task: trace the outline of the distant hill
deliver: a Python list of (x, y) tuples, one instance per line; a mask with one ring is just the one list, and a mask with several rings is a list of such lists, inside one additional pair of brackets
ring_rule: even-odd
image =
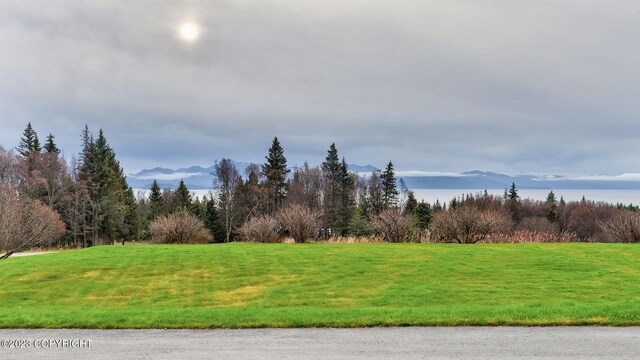
[(412, 176), (403, 178), (408, 187), (412, 189), (502, 189), (510, 187), (512, 183), (516, 183), (517, 187), (522, 189), (640, 189), (640, 177), (636, 177), (612, 176), (596, 176), (568, 177), (557, 175), (518, 175), (512, 176), (504, 174), (474, 170), (455, 176)]
[[(602, 175), (571, 177), (556, 175), (509, 175), (485, 171), (474, 170), (462, 173), (444, 173), (417, 171), (398, 171), (398, 177), (402, 177), (410, 189), (502, 189), (510, 187), (514, 181), (519, 189), (640, 189), (640, 174), (628, 174), (617, 176), (606, 176)], [(170, 169), (159, 167), (143, 170), (135, 174), (127, 175), (127, 181), (131, 187), (141, 189), (148, 189), (155, 178), (162, 188), (176, 188), (182, 179), (190, 190), (204, 190), (212, 188), (214, 166), (207, 167), (195, 166), (177, 169)], [(350, 171), (365, 175), (379, 170), (376, 166), (351, 164), (349, 166)], [(243, 176), (245, 170), (250, 162), (233, 162)]]
[[(158, 167), (150, 169), (145, 169), (137, 173), (127, 175), (127, 180), (130, 187), (138, 189), (149, 189), (155, 179), (162, 188), (176, 188), (181, 180), (184, 180), (187, 187), (191, 190), (204, 190), (211, 189), (213, 185), (213, 173), (215, 170), (215, 164), (209, 167), (193, 166), (185, 168), (173, 169)], [(361, 173), (370, 173), (379, 169), (371, 165), (365, 165), (349, 164), (350, 171)], [(239, 162), (231, 160), (243, 177), (246, 168), (252, 163), (248, 162)]]

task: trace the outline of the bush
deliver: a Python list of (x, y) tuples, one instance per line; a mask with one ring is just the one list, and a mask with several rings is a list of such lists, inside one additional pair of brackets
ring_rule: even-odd
[(396, 243), (410, 242), (416, 238), (417, 231), (413, 216), (403, 214), (397, 209), (386, 209), (372, 219), (371, 224), (371, 228), (375, 234), (381, 236), (386, 241)]
[(605, 235), (601, 225), (612, 219), (618, 211), (615, 207), (603, 204), (596, 204), (592, 202), (584, 201), (567, 204), (566, 208), (561, 211), (560, 220), (563, 230), (568, 232), (575, 233), (578, 238), (582, 241), (605, 241)]
[(26, 198), (26, 196), (19, 194), (15, 188), (0, 185), (0, 254), (0, 259), (8, 258), (14, 253), (26, 250), (33, 247), (49, 245), (63, 237), (66, 229), (58, 213), (40, 202)]
[(210, 232), (206, 229), (202, 221), (193, 215), (185, 211), (180, 212), (161, 217), (153, 221), (150, 225), (151, 242), (158, 244), (201, 244), (208, 243), (213, 241), (213, 237)]
[(559, 233), (559, 226), (551, 222), (548, 218), (541, 216), (532, 216), (528, 217), (524, 217), (518, 225), (518, 229), (537, 233), (546, 233), (555, 234)]
[(628, 211), (623, 211), (623, 212), (611, 219), (602, 223), (602, 228), (604, 232), (606, 239), (611, 242), (634, 243), (640, 243), (640, 214)]
[(238, 231), (242, 240), (251, 242), (272, 243), (280, 242), (280, 225), (274, 217), (266, 215), (256, 217), (252, 218), (240, 227)]
[(289, 234), (293, 238), (296, 243), (302, 243), (310, 239), (315, 237), (319, 225), (320, 213), (305, 206), (299, 205), (293, 205), (284, 208), (277, 213), (276, 219)]
[(455, 208), (440, 212), (436, 215), (432, 227), (434, 234), (439, 241), (447, 242), (466, 243), (475, 243), (481, 241), (491, 234), (502, 233), (509, 233), (511, 226), (511, 217), (503, 210), (493, 209), (479, 210), (469, 206), (460, 206)]

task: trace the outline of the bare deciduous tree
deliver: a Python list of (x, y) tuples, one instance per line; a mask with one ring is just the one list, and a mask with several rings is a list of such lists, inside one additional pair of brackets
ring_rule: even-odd
[(475, 243), (482, 240), (490, 234), (509, 232), (511, 227), (511, 220), (509, 214), (502, 210), (486, 209), (488, 210), (479, 210), (469, 206), (459, 206), (446, 211), (442, 211), (436, 214), (432, 227), (433, 232), (440, 240), (445, 242), (468, 243)]
[(13, 187), (0, 185), (0, 254), (0, 259), (6, 259), (14, 253), (23, 251), (33, 247), (50, 244), (59, 239), (65, 234), (65, 226), (58, 214), (49, 207), (38, 201), (32, 200), (21, 194)]
[(263, 215), (252, 218), (243, 224), (239, 229), (240, 236), (242, 240), (251, 242), (272, 243), (277, 243), (280, 239), (280, 225), (274, 217), (269, 215)]
[(320, 212), (301, 205), (292, 205), (282, 209), (277, 213), (276, 218), (293, 239), (297, 243), (302, 243), (309, 239), (314, 238), (319, 225), (321, 216)]
[(529, 217), (523, 217), (517, 227), (518, 230), (525, 230), (535, 232), (544, 232), (552, 234), (559, 234), (559, 229), (558, 225), (551, 222), (547, 217), (541, 216), (531, 216)]
[(375, 234), (381, 236), (386, 241), (396, 243), (400, 243), (409, 242), (415, 239), (417, 232), (414, 219), (412, 216), (403, 214), (398, 208), (390, 208), (373, 217), (370, 224), (371, 228)]
[(238, 224), (241, 220), (240, 207), (238, 195), (238, 191), (239, 187), (242, 183), (242, 179), (236, 167), (230, 159), (223, 159), (215, 165), (215, 184), (218, 190), (218, 205), (220, 209), (220, 215), (225, 228), (225, 242), (229, 242), (233, 231), (237, 228)]
[(213, 238), (200, 219), (189, 213), (185, 209), (176, 213), (157, 218), (150, 225), (151, 242), (159, 244), (202, 244), (212, 242)]
[(602, 223), (601, 225), (607, 239), (611, 242), (634, 243), (640, 242), (640, 214), (628, 211), (624, 211), (611, 219)]
[(19, 169), (19, 160), (17, 156), (11, 151), (6, 150), (0, 145), (0, 186), (12, 186), (18, 183), (20, 174)]

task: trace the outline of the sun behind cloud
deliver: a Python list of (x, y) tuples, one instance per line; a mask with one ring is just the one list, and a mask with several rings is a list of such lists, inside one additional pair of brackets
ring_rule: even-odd
[(186, 42), (191, 43), (196, 42), (200, 38), (202, 31), (200, 25), (191, 21), (187, 21), (180, 24), (177, 29), (180, 39)]

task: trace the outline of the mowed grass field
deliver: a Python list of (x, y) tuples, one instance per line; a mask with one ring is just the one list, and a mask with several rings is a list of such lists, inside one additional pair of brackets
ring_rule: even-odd
[(640, 246), (623, 244), (505, 244), (501, 245), (371, 244), (265, 244), (233, 243), (221, 245), (150, 245), (108, 246), (0, 261), (0, 327), (88, 328), (349, 327), (433, 325), (640, 325)]

